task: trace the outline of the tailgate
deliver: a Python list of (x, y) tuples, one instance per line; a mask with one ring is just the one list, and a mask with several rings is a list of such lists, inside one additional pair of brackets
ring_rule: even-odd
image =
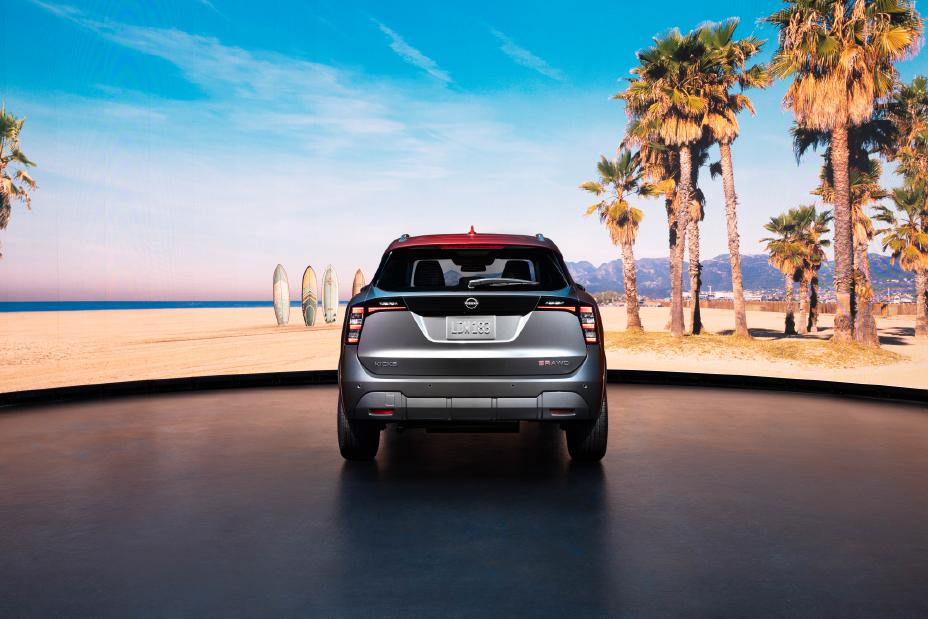
[[(406, 297), (405, 302), (410, 311), (378, 312), (366, 317), (358, 348), (358, 359), (370, 373), (382, 375), (444, 376), (479, 376), (560, 375), (574, 372), (585, 360), (587, 350), (577, 316), (567, 311), (535, 310), (538, 296), (455, 295), (431, 297)], [(474, 321), (482, 326), (492, 324), (492, 338), (488, 338), (486, 332), (458, 335), (455, 329)], [(473, 309), (464, 305), (468, 298), (478, 301)]]

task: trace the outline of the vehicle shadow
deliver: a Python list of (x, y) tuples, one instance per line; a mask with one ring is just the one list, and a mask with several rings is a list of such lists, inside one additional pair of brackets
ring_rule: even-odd
[(377, 582), (374, 591), (357, 588), (340, 592), (360, 606), (358, 614), (375, 614), (384, 608), (384, 596), (390, 597), (389, 608), (401, 608), (406, 616), (459, 614), (464, 607), (472, 614), (566, 614), (577, 608), (608, 609), (608, 503), (604, 468), (599, 464), (582, 466), (569, 462), (560, 429), (524, 423), (520, 434), (427, 434), (422, 431), (384, 432), (381, 456), (374, 463), (345, 463), (339, 481), (337, 516), (340, 520), (339, 559), (348, 577), (336, 580), (340, 583)]

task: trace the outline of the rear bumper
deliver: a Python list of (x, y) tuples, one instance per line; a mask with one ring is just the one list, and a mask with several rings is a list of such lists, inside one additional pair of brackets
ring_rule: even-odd
[(371, 374), (361, 365), (356, 356), (350, 353), (342, 355), (339, 366), (339, 386), (346, 414), (349, 418), (383, 422), (418, 421), (565, 421), (594, 418), (598, 415), (604, 387), (605, 366), (602, 358), (588, 357), (575, 372), (567, 375), (479, 377), (438, 376), (434, 377), (380, 376)]

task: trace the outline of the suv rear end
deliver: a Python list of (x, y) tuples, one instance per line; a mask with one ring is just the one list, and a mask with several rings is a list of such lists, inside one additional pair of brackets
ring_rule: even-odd
[(592, 297), (572, 281), (557, 246), (542, 236), (478, 234), (472, 231), (468, 234), (401, 237), (389, 246), (371, 283), (349, 302), (343, 327), (339, 372), (339, 446), (347, 459), (372, 459), (377, 453), (380, 431), (388, 424), (446, 430), (514, 430), (523, 422), (557, 423), (567, 431), (568, 448), (574, 459), (599, 460), (605, 453), (608, 423), (605, 389), (605, 361), (599, 312)]

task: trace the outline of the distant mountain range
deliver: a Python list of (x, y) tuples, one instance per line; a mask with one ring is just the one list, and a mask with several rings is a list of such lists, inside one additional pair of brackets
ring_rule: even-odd
[[(595, 266), (588, 261), (568, 262), (568, 267), (574, 279), (592, 292), (613, 291), (624, 291), (621, 258)], [(669, 264), (667, 258), (643, 258), (636, 260), (639, 294), (645, 297), (660, 298), (670, 296)], [(745, 289), (755, 291), (780, 291), (784, 284), (783, 275), (769, 264), (766, 254), (742, 255), (742, 270)], [(888, 256), (870, 253), (873, 287), (878, 292), (890, 290), (914, 291), (914, 276), (891, 264)], [(731, 291), (731, 272), (728, 254), (702, 260), (702, 274), (703, 290)], [(820, 271), (821, 286), (826, 289), (832, 286), (833, 263), (827, 262)], [(688, 271), (684, 272), (684, 290), (689, 290)]]

